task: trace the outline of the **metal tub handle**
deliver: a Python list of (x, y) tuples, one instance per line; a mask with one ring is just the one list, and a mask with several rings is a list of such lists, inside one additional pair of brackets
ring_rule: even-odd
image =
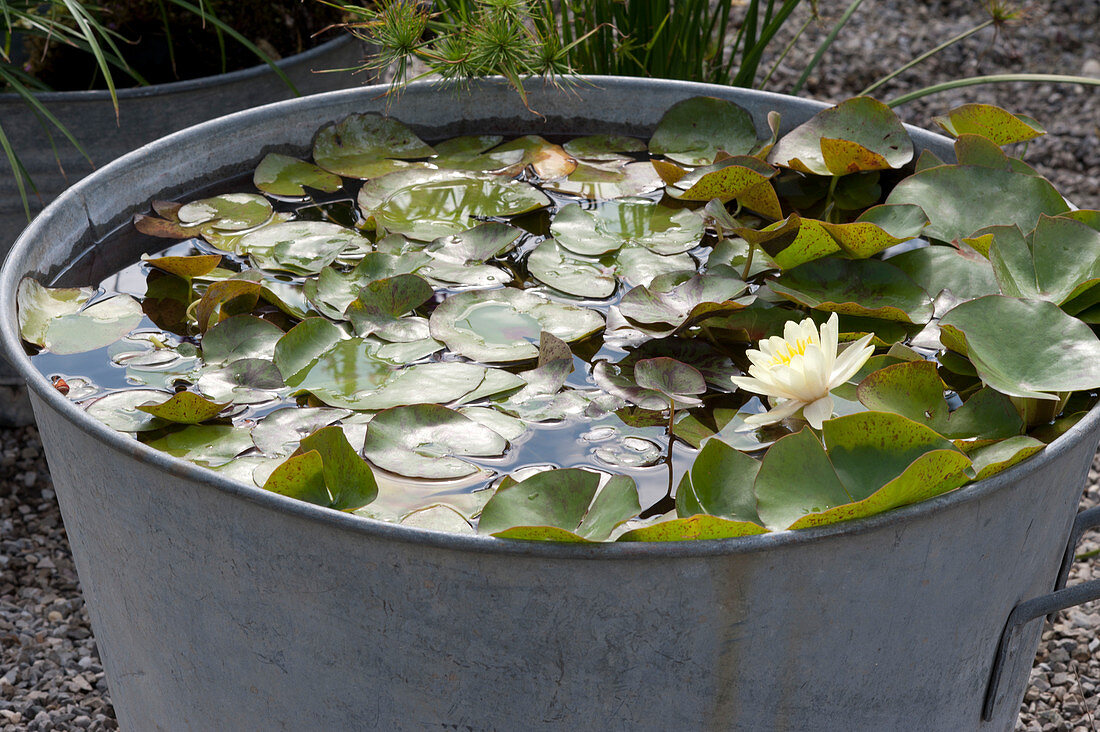
[(1065, 588), (1065, 584), (1075, 557), (1077, 546), (1084, 532), (1100, 526), (1100, 505), (1077, 514), (1053, 592), (1019, 603), (1009, 615), (999, 641), (983, 706), (982, 718), (986, 721), (992, 720), (993, 708), (1003, 670), (1014, 633), (1021, 627), (1033, 620), (1087, 602), (1100, 599), (1100, 578)]

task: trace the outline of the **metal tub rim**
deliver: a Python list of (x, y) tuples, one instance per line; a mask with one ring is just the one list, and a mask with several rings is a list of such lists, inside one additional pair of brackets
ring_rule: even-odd
[[(274, 73), (267, 63), (262, 62), (249, 67), (230, 72), (165, 83), (116, 89), (116, 95), (119, 101), (184, 93), (198, 89), (210, 89)], [(283, 71), (296, 66), (307, 64), (323, 56), (331, 50), (351, 43), (355, 40), (348, 33), (312, 47), (300, 53), (290, 55), (274, 61), (274, 65)], [(42, 91), (34, 93), (35, 98), (44, 104), (55, 103), (82, 102), (94, 103), (107, 102), (112, 98), (108, 89), (76, 91)], [(20, 101), (22, 96), (14, 92), (2, 92), (0, 96), (0, 103)]]
[[(480, 535), (461, 535), (410, 527), (329, 509), (238, 482), (213, 471), (156, 450), (107, 427), (58, 392), (25, 354), (18, 331), (14, 294), (24, 273), (18, 265), (34, 247), (43, 221), (68, 205), (81, 206), (80, 196), (92, 190), (105, 177), (135, 160), (203, 137), (212, 130), (229, 129), (270, 116), (276, 109), (285, 113), (307, 105), (349, 97), (383, 94), (385, 87), (362, 87), (285, 101), (227, 115), (174, 133), (125, 155), (78, 182), (49, 205), (15, 242), (0, 273), (0, 350), (43, 402), (108, 448), (126, 454), (166, 472), (271, 509), (369, 537), (465, 552), (580, 560), (686, 558), (755, 553), (782, 546), (794, 546), (867, 533), (940, 513), (985, 497), (1010, 484), (1019, 483), (1100, 429), (1100, 404), (1093, 408), (1075, 425), (1034, 456), (996, 475), (934, 498), (861, 519), (807, 529), (778, 531), (745, 537), (674, 542), (621, 542), (582, 544), (509, 540)], [(698, 83), (623, 77), (582, 77), (581, 81), (594, 84), (609, 83), (621, 92), (634, 86), (673, 85), (690, 93), (704, 94), (730, 88)], [(787, 95), (738, 89), (758, 98), (791, 100)], [(440, 88), (434, 81), (409, 84), (410, 91)], [(950, 142), (947, 138), (907, 124), (907, 128)], [(481, 86), (507, 83), (493, 78), (473, 85), (474, 90)], [(799, 99), (800, 103), (826, 108), (828, 103)], [(263, 66), (234, 73), (254, 73)]]

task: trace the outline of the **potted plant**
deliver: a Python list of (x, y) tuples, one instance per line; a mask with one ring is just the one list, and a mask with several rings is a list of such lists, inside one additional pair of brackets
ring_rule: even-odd
[[(309, 9), (296, 12), (302, 17), (281, 17), (279, 8), (267, 8), (260, 16), (298, 34), (303, 51), (290, 39), (259, 31), (252, 38), (272, 37), (258, 47), (214, 13), (220, 10), (236, 21), (249, 17), (246, 7), (195, 7), (184, 1), (165, 6), (163, 16), (156, 3), (126, 2), (106, 12), (77, 3), (51, 5), (5, 2), (3, 17), (13, 43), (0, 62), (0, 139), (11, 174), (0, 175), (0, 252), (6, 253), (30, 218), (68, 186), (114, 158), (172, 132), (222, 114), (291, 97), (347, 86), (346, 77), (314, 72), (350, 66), (359, 59), (356, 42), (344, 36), (309, 48), (309, 30), (301, 26), (311, 14)], [(7, 365), (0, 362), (0, 424), (25, 424), (31, 419), (22, 384)], [(197, 55), (180, 51), (201, 43), (207, 51)], [(208, 71), (210, 62), (223, 71)], [(329, 20), (339, 16), (328, 10)], [(73, 69), (84, 75), (74, 79)]]
[[(943, 119), (959, 142), (874, 120), (880, 109), (861, 99), (830, 109), (812, 102), (696, 84), (592, 78), (593, 87), (571, 96), (532, 86), (537, 118), (498, 81), (449, 97), (415, 85), (389, 111), (416, 131), (347, 115), (371, 110), (371, 89), (291, 102), (210, 122), (119, 161), (67, 192), (19, 243), (3, 272), (0, 310), (6, 351), (32, 385), (37, 417), (122, 723), (325, 726), (455, 723), (505, 728), (542, 719), (548, 725), (893, 727), (1006, 728), (1014, 718), (1039, 628), (1001, 638), (1014, 606), (1050, 591), (1063, 555), (1100, 419), (1086, 392), (1096, 388), (1091, 329), (1064, 311), (1094, 285), (1091, 275), (1048, 265), (1062, 256), (1038, 227), (1060, 226), (1088, 239), (1090, 213), (1071, 214), (1055, 191), (974, 131), (996, 121), (1025, 135), (1032, 122), (988, 110), (967, 110)], [(15, 292), (23, 284), (22, 335), (60, 345), (71, 326), (113, 329), (127, 314), (99, 316), (70, 298), (67, 312), (27, 309), (27, 302), (83, 296), (36, 291), (23, 277), (32, 273), (46, 285), (88, 284), (92, 261), (75, 261), (95, 234), (90, 226), (115, 228), (148, 205), (254, 169), (265, 151), (305, 156), (319, 130), (314, 159), (374, 167), (357, 199), (379, 241), (343, 238), (333, 257), (380, 247), (388, 262), (426, 256), (425, 275), (446, 282), (447, 262), (473, 245), (464, 218), (415, 206), (416, 197), (391, 183), (411, 177), (454, 196), (470, 187), (442, 171), (394, 161), (430, 157), (419, 142), (469, 134), (638, 135), (666, 160), (658, 186), (687, 204), (669, 207), (681, 228), (705, 207), (712, 226), (739, 236), (700, 274), (635, 284), (618, 303), (620, 330), (660, 337), (722, 325), (756, 367), (728, 384), (774, 398), (736, 414), (782, 427), (755, 475), (719, 444), (757, 431), (735, 428), (711, 439), (672, 495), (652, 497), (660, 515), (628, 523), (619, 510), (630, 498), (623, 480), (598, 485), (570, 470), (500, 485), (482, 513), (483, 535), (450, 534), (381, 522), (286, 497), (290, 492), (341, 508), (371, 507), (371, 497), (336, 490), (347, 470), (365, 494), (370, 481), (331, 431), (318, 430), (260, 488), (169, 457), (108, 429), (62, 395), (33, 365), (20, 344)], [(671, 434), (711, 436), (734, 422), (690, 424), (692, 400), (715, 398), (703, 372), (663, 353), (648, 359), (597, 359), (592, 373), (604, 391), (669, 420)], [(310, 268), (319, 255), (288, 254), (281, 234), (265, 244), (245, 232), (252, 198), (206, 199), (187, 208), (159, 203), (146, 231), (210, 225), (205, 236), (250, 257)], [(221, 276), (190, 306), (209, 342), (245, 300), (290, 303), (275, 280)], [(486, 306), (476, 290), (450, 295), (435, 307), (429, 332), (459, 354)], [(367, 339), (405, 316), (385, 306), (412, 296), (373, 279), (353, 296)], [(143, 404), (154, 418), (197, 423), (219, 416), (226, 405), (194, 395)], [(529, 139), (511, 148), (544, 180), (568, 180), (581, 164)], [(543, 362), (522, 377), (528, 388), (553, 369), (555, 340), (481, 338), (481, 347), (521, 347)], [(160, 443), (171, 451), (214, 454), (246, 431), (239, 425)], [(363, 446), (420, 428), (373, 401)], [(874, 345), (880, 360), (856, 392), (862, 412), (833, 418), (845, 394), (830, 392), (855, 378)], [(1012, 337), (1047, 346), (1037, 362), (1009, 358), (997, 322), (1028, 323)], [(768, 362), (813, 354), (835, 362), (795, 383)], [(96, 249), (94, 271), (117, 272), (151, 242)], [(720, 118), (723, 142), (667, 131), (668, 109), (692, 125)], [(1040, 304), (1020, 296), (1038, 268), (1066, 275)], [(862, 320), (771, 318), (781, 301)], [(580, 208), (574, 249), (616, 237), (613, 225), (589, 229)], [(357, 125), (385, 127), (386, 150), (355, 148)], [(969, 240), (977, 257), (961, 247), (895, 249), (920, 232), (942, 242)], [(187, 281), (206, 276), (192, 259), (152, 263)], [(527, 255), (527, 269), (567, 294), (564, 264), (541, 269)], [(396, 473), (418, 458), (411, 449), (369, 453)], [(784, 194), (815, 216), (788, 215), (767, 193), (798, 179)], [(827, 179), (819, 192), (808, 175), (779, 180), (762, 158)], [(258, 341), (227, 324), (220, 336), (229, 354)], [(919, 353), (935, 335), (942, 370), (929, 374)], [(286, 345), (275, 360), (285, 382), (301, 352)], [(297, 174), (256, 176), (282, 183), (325, 178), (308, 165)], [(440, 370), (420, 383), (421, 397), (445, 387), (452, 375)], [(541, 504), (588, 495), (578, 515)], [(173, 170), (173, 182), (155, 191), (133, 183)], [(900, 183), (891, 177), (918, 149), (917, 171)], [(388, 231), (442, 243), (409, 250)], [(948, 378), (965, 403), (950, 405), (935, 377)], [(338, 391), (312, 380), (304, 389), (323, 401)], [(1003, 678), (983, 717), (983, 702), (994, 670)], [(455, 164), (484, 154), (450, 144)], [(1037, 230), (1022, 245), (1004, 223)], [(575, 541), (606, 538), (619, 525), (630, 530), (611, 544)], [(569, 244), (560, 212), (549, 230)], [(232, 388), (268, 389), (250, 376)], [(861, 481), (867, 495), (836, 497)], [(777, 323), (784, 338), (757, 343)], [(759, 287), (726, 292), (733, 278)], [(753, 497), (755, 517), (733, 499)], [(840, 331), (854, 343), (837, 356)], [(1014, 286), (1017, 295), (975, 293)], [(579, 311), (567, 323), (587, 333)], [(477, 174), (477, 186), (505, 185)], [(956, 150), (961, 165), (940, 164)], [(502, 362), (480, 352), (473, 362)]]

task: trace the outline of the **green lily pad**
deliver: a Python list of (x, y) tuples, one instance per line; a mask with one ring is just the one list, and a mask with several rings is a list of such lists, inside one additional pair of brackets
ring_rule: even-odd
[(695, 260), (687, 253), (672, 255), (660, 255), (643, 246), (625, 246), (614, 255), (614, 268), (619, 277), (629, 286), (645, 286), (651, 284), (656, 277), (679, 272), (693, 273), (696, 269)]
[(594, 310), (554, 302), (533, 293), (510, 288), (488, 291), (469, 291), (450, 296), (433, 311), (430, 319), (431, 337), (443, 342), (454, 352), (477, 361), (488, 363), (520, 361), (537, 357), (538, 349), (535, 344), (544, 330), (567, 342), (579, 340), (603, 328), (603, 318)]
[(235, 425), (188, 425), (180, 429), (147, 441), (148, 446), (178, 458), (214, 467), (228, 462), (241, 453), (253, 447), (249, 430)]
[(760, 525), (761, 521), (756, 508), (756, 497), (753, 486), (762, 463), (718, 439), (710, 439), (705, 444), (676, 490), (676, 505), (678, 517), (687, 518), (700, 513)]
[(230, 279), (215, 282), (209, 285), (194, 308), (194, 312), (199, 330), (204, 333), (219, 322), (235, 315), (251, 313), (259, 301), (262, 289), (259, 283), (245, 279)]
[(745, 306), (732, 299), (745, 292), (746, 286), (729, 267), (716, 266), (704, 274), (691, 274), (685, 271), (658, 276), (649, 285), (636, 287), (624, 294), (619, 304), (620, 313), (639, 329), (649, 334), (664, 337), (696, 324), (710, 317), (720, 316)]
[(576, 542), (603, 541), (610, 537), (613, 530), (641, 510), (636, 486), (630, 477), (614, 476), (601, 487), (599, 474), (579, 469), (559, 469), (537, 473), (519, 483), (507, 477), (483, 508), (479, 523), (479, 533), (486, 533), (503, 538)]
[(82, 353), (105, 347), (117, 341), (139, 325), (143, 317), (141, 305), (131, 296), (123, 294), (104, 299), (87, 306), (78, 312), (61, 315), (50, 319), (42, 339), (44, 347), (53, 353), (62, 355)]
[(638, 385), (632, 368), (624, 368), (624, 364), (612, 364), (601, 359), (593, 365), (592, 375), (596, 385), (609, 394), (644, 409), (659, 412), (669, 408), (669, 398), (663, 393), (655, 389)]
[(774, 530), (785, 529), (809, 514), (821, 513), (831, 508), (853, 502), (853, 498), (838, 477), (820, 440), (809, 428), (797, 433), (783, 437), (773, 444), (763, 458), (754, 485), (759, 516), (765, 526)]
[(316, 273), (330, 264), (345, 251), (368, 252), (371, 248), (370, 241), (353, 230), (329, 222), (311, 221), (292, 221), (270, 225), (244, 235), (236, 245), (239, 253), (248, 255), (255, 266), (262, 269), (308, 275)]
[(401, 525), (453, 534), (476, 534), (476, 531), (468, 520), (458, 511), (446, 505), (434, 505), (412, 511), (400, 519)]
[(258, 165), (253, 176), (253, 182), (257, 189), (276, 196), (298, 197), (306, 195), (305, 187), (330, 193), (340, 189), (342, 182), (339, 176), (324, 170), (316, 165), (293, 157), (269, 152)]
[(974, 134), (982, 136), (992, 141), (999, 146), (1026, 141), (1045, 134), (1045, 130), (1032, 118), (1020, 115), (1015, 115), (1001, 108), (992, 105), (971, 103), (962, 105), (951, 110), (944, 116), (933, 117), (933, 121), (954, 137), (958, 137), (965, 134)]
[(157, 390), (145, 389), (129, 389), (109, 393), (88, 404), (85, 408), (90, 415), (116, 431), (130, 433), (157, 430), (167, 425), (166, 421), (147, 412), (139, 410), (139, 406), (147, 404), (152, 400), (163, 400), (169, 393)]
[(135, 406), (139, 410), (145, 412), (166, 422), (182, 424), (198, 424), (214, 418), (226, 408), (229, 403), (217, 403), (192, 392), (184, 391), (173, 395), (165, 401), (150, 404)]
[(777, 173), (776, 169), (754, 157), (739, 156), (721, 160), (714, 164), (695, 169), (667, 187), (666, 191), (671, 197), (688, 201), (706, 201), (717, 199), (724, 202), (736, 199), (742, 206), (769, 218), (776, 219), (782, 218), (782, 209), (775, 190), (769, 181)]
[(636, 138), (619, 135), (602, 134), (574, 138), (564, 143), (563, 147), (566, 153), (576, 158), (586, 160), (619, 160), (624, 158), (623, 153), (631, 153), (644, 152), (647, 148), (646, 143)]
[(1025, 239), (1016, 227), (994, 227), (991, 231), (994, 235), (989, 251), (989, 259), (1003, 294), (1016, 297), (1047, 300), (1062, 305), (1100, 283), (1100, 232), (1082, 223), (1063, 217), (1051, 217), (1042, 215), (1032, 233)]
[(350, 272), (342, 273), (331, 267), (322, 268), (316, 277), (307, 279), (303, 286), (303, 291), (309, 303), (325, 316), (337, 320), (342, 319), (348, 306), (357, 299), (360, 290), (374, 281), (402, 274), (410, 274), (429, 261), (427, 256), (417, 252), (399, 255), (370, 251)]
[(638, 360), (635, 364), (634, 379), (638, 386), (644, 389), (657, 391), (679, 406), (700, 404), (700, 400), (696, 396), (704, 393), (708, 389), (703, 375), (693, 367), (675, 359), (667, 357)]
[(376, 415), (368, 426), (363, 453), (373, 464), (391, 472), (409, 477), (436, 479), (459, 478), (479, 472), (480, 468), (461, 457), (499, 457), (507, 447), (507, 441), (495, 431), (453, 410), (433, 404), (414, 404), (385, 410)]
[(1095, 366), (1100, 360), (1100, 341), (1087, 325), (1065, 313), (1049, 301), (1029, 301), (998, 295), (991, 295), (959, 304), (940, 319), (941, 339), (950, 349), (968, 356), (983, 381), (989, 386), (1005, 394), (1024, 398), (1057, 399), (1053, 393), (1100, 388), (1100, 373)]
[(719, 151), (731, 155), (748, 155), (757, 144), (756, 129), (750, 113), (743, 108), (731, 102), (711, 97), (695, 97), (680, 102), (668, 109), (662, 117), (649, 143), (649, 150), (651, 154), (664, 156), (683, 165), (695, 166), (713, 163)]
[(978, 448), (970, 454), (977, 480), (982, 480), (998, 473), (1021, 462), (1042, 450), (1046, 444), (1032, 437), (1021, 435), (1017, 435), (988, 446)]
[(210, 398), (238, 404), (256, 404), (275, 399), (285, 383), (277, 367), (270, 360), (261, 358), (241, 358), (220, 367), (204, 369), (198, 379), (196, 385), (201, 392)]
[(143, 254), (141, 260), (155, 268), (186, 280), (207, 274), (216, 268), (221, 263), (222, 255), (171, 256), (159, 257), (151, 257)]
[(237, 315), (217, 323), (208, 330), (201, 342), (203, 360), (208, 364), (214, 365), (227, 363), (242, 358), (252, 358), (271, 359), (274, 355), (276, 344), (284, 335), (283, 331), (277, 326), (263, 319), (249, 315)]
[(671, 255), (686, 252), (698, 245), (704, 233), (704, 221), (698, 214), (688, 209), (672, 209), (646, 199), (625, 199), (605, 204), (593, 212), (586, 211), (577, 204), (569, 204), (560, 210), (551, 225), (551, 231), (561, 246), (576, 254), (585, 255), (601, 255), (631, 244), (643, 246), (660, 255)]
[(176, 214), (181, 225), (186, 226), (207, 225), (213, 229), (225, 232), (243, 231), (262, 225), (272, 217), (273, 210), (269, 201), (261, 195), (248, 193), (231, 193), (188, 203), (179, 208)]
[(961, 299), (972, 299), (991, 294), (997, 294), (1000, 290), (993, 270), (988, 259), (969, 248), (932, 245), (912, 250), (890, 258), (889, 263), (899, 268), (929, 295), (934, 296), (946, 290)]
[(528, 427), (524, 421), (508, 415), (493, 407), (463, 407), (456, 411), (461, 414), (486, 427), (491, 429), (509, 442), (516, 440), (528, 431)]
[(958, 242), (989, 226), (1015, 224), (1023, 231), (1032, 231), (1042, 214), (1053, 216), (1069, 211), (1069, 207), (1054, 187), (1045, 179), (1031, 175), (979, 166), (944, 165), (925, 170), (901, 181), (888, 196), (886, 204), (913, 204), (921, 207), (931, 220), (925, 235), (946, 242)]
[(821, 310), (909, 323), (927, 323), (933, 315), (933, 306), (928, 294), (905, 275), (901, 270), (886, 262), (874, 259), (842, 260), (829, 258), (812, 261), (785, 272), (778, 280), (770, 284), (771, 289), (781, 296), (805, 306)]
[(44, 346), (46, 334), (51, 321), (62, 316), (76, 314), (96, 293), (95, 289), (90, 287), (74, 288), (54, 288), (44, 287), (32, 278), (24, 277), (19, 284), (17, 292), (18, 316), (21, 336), (25, 341), (40, 346)]
[(550, 200), (546, 195), (526, 183), (494, 176), (445, 170), (413, 170), (397, 172), (371, 180), (364, 184), (358, 195), (358, 203), (363, 214), (387, 232), (400, 233), (417, 240), (427, 241), (463, 232), (474, 226), (476, 218), (507, 217), (549, 206)]
[(899, 507), (922, 501), (955, 489), (969, 481), (966, 471), (971, 467), (971, 461), (962, 453), (951, 450), (935, 450), (920, 456), (900, 475), (866, 498), (850, 504), (839, 506), (803, 517), (789, 527), (795, 529), (825, 525), (874, 515)]
[(404, 160), (429, 157), (436, 152), (402, 123), (393, 118), (369, 113), (350, 116), (339, 122), (321, 129), (314, 140), (313, 157), (318, 166), (337, 175), (354, 178), (371, 178), (378, 174), (378, 163), (383, 160), (396, 159)]
[(586, 298), (603, 299), (612, 296), (618, 288), (614, 267), (602, 264), (598, 259), (576, 255), (563, 248), (553, 239), (545, 239), (528, 254), (526, 262), (529, 273), (541, 282), (555, 289), (568, 294)]
[(944, 394), (946, 386), (938, 375), (936, 365), (928, 361), (915, 361), (896, 364), (873, 372), (860, 383), (858, 391), (859, 400), (871, 410), (897, 413), (923, 424), (950, 439), (992, 438), (997, 439), (1011, 437), (1022, 432), (1024, 425), (1008, 397), (989, 389), (981, 390), (952, 413)]
[(348, 511), (358, 509), (374, 500), (379, 490), (371, 469), (348, 442), (342, 430), (334, 425), (323, 428), (303, 439), (297, 451), (281, 465), (273, 471), (263, 487), (267, 490), (335, 509)]
[(347, 307), (346, 316), (353, 324), (358, 335), (365, 336), (377, 333), (386, 340), (411, 341), (422, 339), (428, 336), (426, 324), (412, 319), (404, 319), (400, 317), (420, 306), (433, 296), (434, 290), (424, 279), (412, 274), (402, 274), (372, 282), (360, 290), (357, 300)]
[(665, 520), (646, 526), (624, 532), (617, 540), (626, 542), (635, 541), (682, 541), (723, 539), (767, 533), (769, 529), (751, 522), (737, 521), (701, 514), (688, 517)]
[(257, 448), (266, 455), (273, 457), (287, 457), (295, 451), (303, 438), (332, 423), (352, 413), (348, 410), (327, 408), (287, 407), (270, 413), (257, 423), (251, 432), (252, 439)]
[(803, 172), (826, 176), (839, 176), (864, 171), (900, 168), (912, 160), (914, 152), (912, 141), (901, 122), (888, 106), (869, 97), (855, 97), (818, 113), (810, 120), (780, 138), (771, 151), (768, 161)]
[(274, 347), (272, 357), (274, 362), (288, 385), (297, 386), (301, 381), (303, 371), (337, 343), (345, 337), (345, 333), (337, 326), (323, 318), (316, 317), (303, 320), (281, 337)]
[(491, 286), (505, 284), (511, 281), (512, 275), (503, 269), (484, 263), (489, 259), (503, 254), (511, 248), (524, 232), (519, 229), (495, 221), (476, 226), (466, 231), (437, 239), (423, 250), (429, 259), (417, 272), (437, 282), (478, 286)]
[(522, 168), (523, 150), (513, 149), (500, 152), (489, 150), (500, 144), (503, 139), (501, 135), (469, 135), (445, 140), (435, 146), (437, 156), (431, 161), (439, 168), (444, 169), (518, 174)]
[(663, 181), (650, 161), (628, 163), (624, 165), (616, 162), (606, 163), (579, 164), (576, 169), (565, 178), (546, 182), (543, 187), (557, 192), (569, 194), (591, 200), (609, 200), (622, 197), (637, 196), (659, 189), (663, 186)]

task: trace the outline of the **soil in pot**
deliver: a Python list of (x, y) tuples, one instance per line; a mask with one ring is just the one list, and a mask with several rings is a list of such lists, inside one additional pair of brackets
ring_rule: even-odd
[[(311, 162), (271, 154), (258, 165), (249, 193), (241, 181), (184, 203), (157, 202), (123, 236), (145, 236), (152, 255), (90, 288), (49, 289), (27, 279), (20, 288), (24, 338), (42, 349), (34, 359), (57, 386), (108, 424), (154, 447), (277, 492), (370, 517), (445, 530), (566, 541), (715, 538), (818, 525), (883, 512), (985, 478), (1038, 452), (1094, 404), (1100, 343), (1091, 330), (1094, 278), (1087, 269), (1028, 290), (1026, 280), (1085, 250), (1100, 259), (1094, 212), (1073, 213), (1047, 182), (1004, 155), (1006, 124), (1022, 139), (1035, 130), (1028, 121), (994, 109), (968, 109), (943, 119), (958, 139), (959, 166), (915, 154), (905, 131), (885, 107), (868, 99), (845, 102), (780, 138), (759, 140), (749, 115), (730, 103), (697, 97), (669, 110), (650, 141), (604, 136), (557, 140), (471, 136), (426, 144), (394, 119), (361, 114), (318, 132)], [(1038, 366), (1018, 363), (1022, 336), (992, 325), (1028, 324), (1027, 348), (1047, 354)], [(1003, 200), (1002, 208), (959, 205), (991, 186)], [(1073, 255), (1047, 242), (1077, 241)], [(180, 240), (167, 249), (152, 237)]]

